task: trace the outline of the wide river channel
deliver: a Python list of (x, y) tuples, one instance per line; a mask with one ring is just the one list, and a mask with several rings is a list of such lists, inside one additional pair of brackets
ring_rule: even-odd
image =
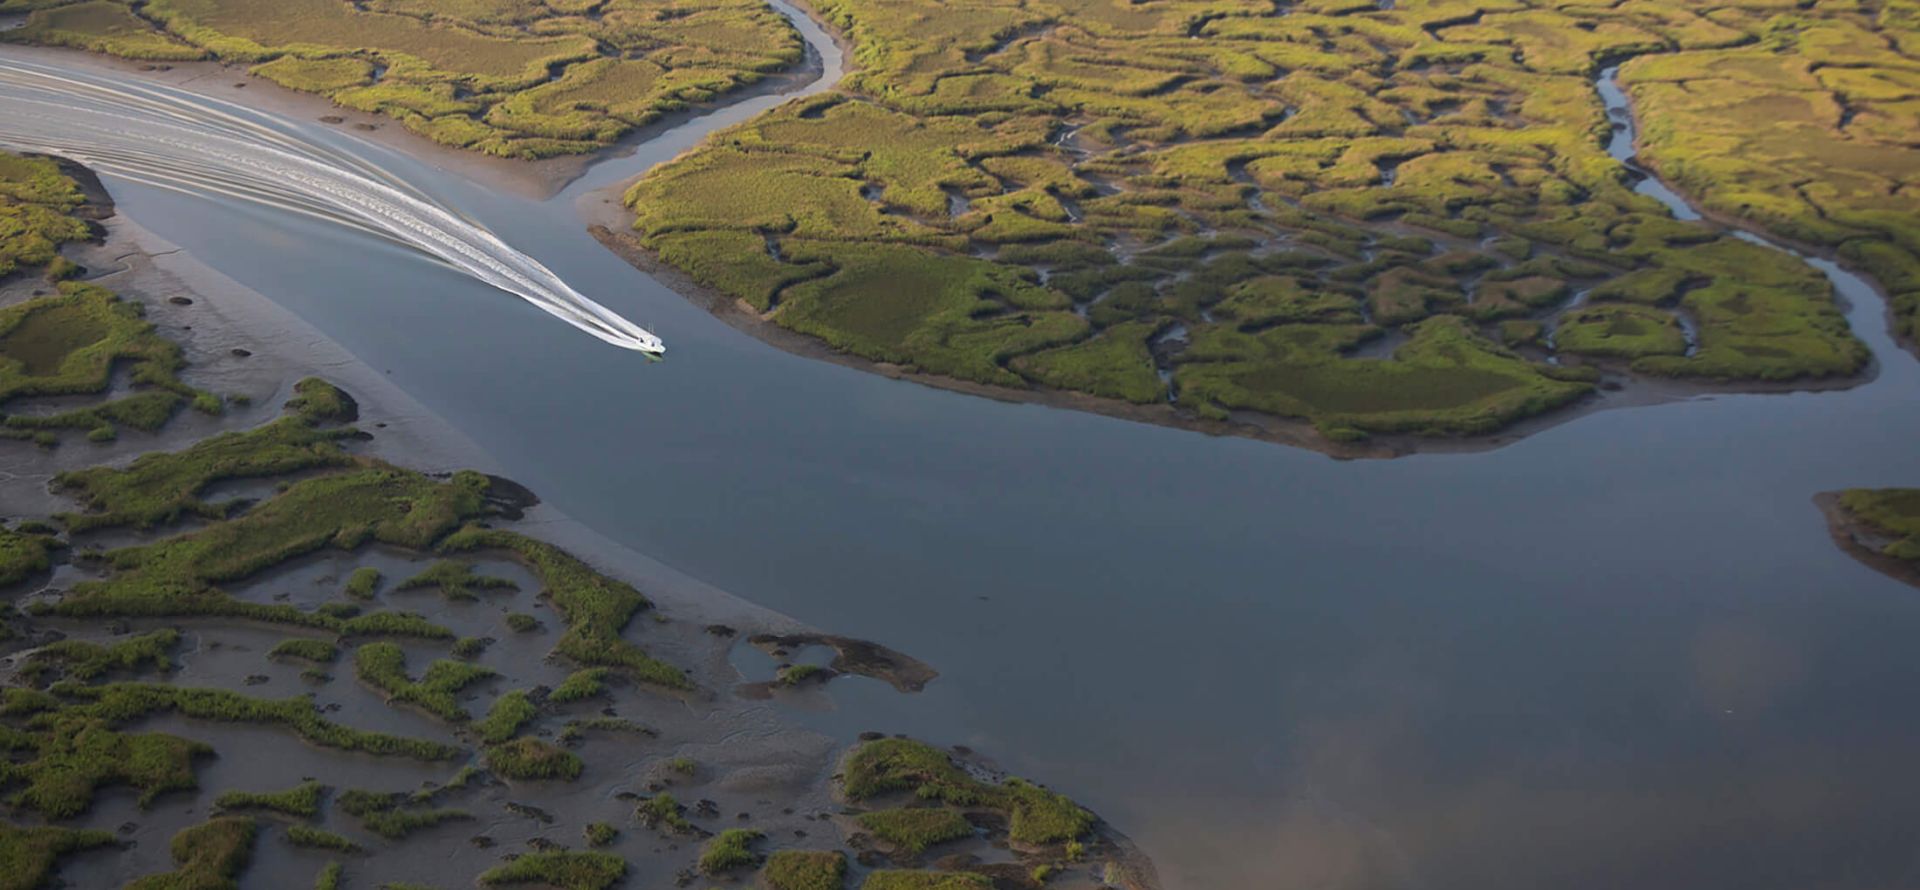
[[(539, 202), (374, 145), (340, 128), (212, 104), (185, 88), (151, 86), (150, 100), (222, 112), (177, 120), (185, 130), (288, 140), (456, 212), (554, 273), (576, 293), (664, 337), (670, 356), (660, 364), (592, 338), (554, 312), (298, 200), (271, 206), (202, 188), (188, 195), (102, 164), (121, 213), (304, 317), (486, 447), (509, 474), (587, 525), (684, 573), (833, 631), (875, 639), (932, 662), (944, 675), (917, 697), (859, 680), (831, 686), (840, 708), (795, 718), (839, 734), (879, 728), (972, 747), (1081, 800), (1143, 845), (1169, 888), (1876, 888), (1920, 886), (1920, 592), (1863, 567), (1831, 542), (1812, 496), (1837, 487), (1920, 484), (1920, 364), (1889, 341), (1882, 300), (1855, 279), (1839, 277), (1855, 328), (1879, 359), (1872, 380), (1847, 391), (1710, 397), (1588, 414), (1497, 450), (1342, 463), (1305, 450), (959, 395), (789, 355), (737, 331), (609, 253), (587, 233), (577, 202), (776, 100), (766, 97), (675, 129)], [(41, 141), (126, 113), (129, 139), (143, 112), (105, 93), (29, 107), (23, 75), (0, 81), (0, 145)], [(207, 161), (187, 138), (171, 150), (184, 178)], [(70, 77), (96, 83), (105, 75), (75, 62)], [(127, 169), (164, 167), (124, 151)]]

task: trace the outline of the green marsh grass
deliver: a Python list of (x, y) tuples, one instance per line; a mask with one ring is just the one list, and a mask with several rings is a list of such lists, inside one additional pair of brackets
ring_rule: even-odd
[(761, 877), (769, 890), (842, 890), (847, 872), (846, 855), (838, 851), (780, 850), (769, 855)]
[(392, 643), (378, 642), (361, 645), (354, 653), (355, 674), (363, 681), (387, 694), (389, 700), (409, 703), (449, 722), (464, 722), (468, 717), (467, 711), (458, 704), (456, 696), (469, 686), (495, 676), (492, 670), (456, 660), (439, 659), (430, 663), (422, 676), (416, 680), (408, 673), (404, 650)]
[(1885, 556), (1920, 565), (1920, 489), (1900, 488), (1850, 489), (1841, 493), (1839, 503), (1842, 509), (1865, 524), (1886, 534), (1891, 540), (1881, 551)]
[(549, 851), (523, 854), (482, 874), (478, 882), (487, 887), (525, 885), (537, 885), (568, 890), (605, 890), (617, 884), (626, 875), (627, 863), (615, 854), (597, 852)]
[(0, 860), (10, 866), (0, 873), (0, 890), (33, 890), (46, 885), (60, 859), (91, 849), (115, 845), (117, 841), (111, 833), (97, 830), (80, 830), (47, 826), (25, 827), (0, 822)]
[[(1509, 321), (1552, 326), (1572, 293), (1687, 312), (1700, 330), (1698, 350), (1673, 349), (1672, 323), (1650, 313), (1608, 309), (1622, 331), (1599, 339), (1574, 321), (1566, 351), (1629, 360), (1634, 374), (1734, 382), (1847, 378), (1867, 359), (1818, 276), (1706, 226), (1679, 222), (1633, 189), (1625, 168), (1604, 152), (1609, 127), (1590, 79), (1604, 62), (1640, 56), (1626, 67), (1653, 161), (1716, 210), (1840, 252), (1881, 279), (1908, 330), (1920, 301), (1920, 213), (1887, 198), (1920, 151), (1901, 138), (1914, 117), (1884, 84), (1898, 59), (1879, 42), (1843, 67), (1819, 62), (1895, 28), (1863, 8), (1796, 10), (1789, 29), (1757, 9), (1708, 18), (1636, 2), (1578, 15), (1524, 4), (1456, 21), (1416, 5), (1323, 4), (1278, 17), (1267, 4), (968, 8), (828, 0), (817, 7), (851, 37), (861, 66), (836, 94), (796, 103), (730, 129), (637, 182), (626, 195), (642, 242), (695, 279), (838, 351), (922, 373), (1013, 388), (1056, 388), (1145, 405), (1167, 398), (1158, 373), (1175, 373), (1174, 408), (1204, 418), (1249, 411), (1306, 419), (1336, 440), (1381, 433), (1449, 436), (1487, 433), (1571, 403), (1586, 389), (1538, 360), (1552, 340), (1507, 337)], [(1382, 361), (1311, 361), (1265, 336), (1276, 326), (1322, 326), (1329, 341), (1358, 323), (1429, 342), (1450, 318), (1466, 323), (1458, 334), (1528, 345), (1529, 355), (1503, 354), (1449, 333), (1448, 360), (1422, 348)], [(1157, 360), (1140, 340), (1176, 320), (1209, 358)], [(1869, 118), (1841, 134), (1830, 124), (1844, 104)], [(1313, 261), (1289, 267), (1273, 261), (1281, 252)]]
[(537, 739), (525, 736), (489, 746), (485, 751), (487, 768), (502, 777), (518, 780), (573, 780), (578, 778), (585, 766), (578, 755)]
[(911, 792), (925, 800), (936, 800), (963, 807), (977, 806), (1001, 811), (1010, 818), (1010, 835), (1017, 843), (1046, 844), (1074, 841), (1093, 829), (1094, 817), (1063, 796), (1016, 778), (995, 785), (975, 779), (943, 752), (924, 743), (908, 739), (891, 738), (863, 743), (848, 755), (842, 768), (842, 787), (848, 798), (856, 802), (893, 792)]
[(221, 817), (200, 825), (185, 829), (174, 836), (170, 848), (176, 867), (174, 871), (140, 878), (127, 885), (128, 890), (217, 890), (236, 887), (239, 875), (250, 861), (258, 828), (253, 819), (241, 817)]
[(721, 832), (707, 843), (702, 849), (699, 861), (700, 871), (710, 876), (755, 865), (761, 861), (761, 857), (751, 849), (752, 845), (764, 838), (764, 833), (757, 830), (747, 829), (728, 829)]
[(223, 810), (264, 809), (290, 816), (310, 818), (319, 814), (321, 796), (326, 788), (318, 782), (309, 781), (282, 791), (257, 793), (233, 791), (223, 793), (214, 800), (215, 806)]
[(858, 818), (859, 823), (876, 837), (893, 844), (913, 855), (918, 855), (935, 844), (971, 837), (975, 833), (973, 827), (959, 811), (942, 807), (917, 807), (876, 811), (862, 814)]

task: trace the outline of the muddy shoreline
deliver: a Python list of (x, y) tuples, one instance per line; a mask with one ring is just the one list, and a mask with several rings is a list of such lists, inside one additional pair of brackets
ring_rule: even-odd
[[(81, 280), (102, 286), (144, 306), (147, 319), (186, 351), (184, 378), (200, 388), (244, 399), (219, 418), (184, 411), (154, 434), (128, 430), (115, 442), (98, 444), (72, 440), (51, 451), (15, 445), (0, 468), (0, 499), (12, 512), (45, 515), (73, 504), (47, 490), (44, 481), (60, 470), (106, 463), (119, 465), (144, 452), (179, 449), (217, 430), (250, 428), (277, 415), (295, 380), (317, 374), (344, 389), (358, 402), (359, 425), (370, 434), (354, 451), (434, 475), (468, 468), (497, 476), (503, 470), (481, 445), (413, 399), (389, 379), (279, 304), (209, 267), (126, 216), (115, 214), (110, 203), (100, 206), (101, 238), (95, 243), (69, 246), (63, 253), (87, 269)], [(533, 496), (515, 525), (532, 531), (647, 591), (657, 603), (692, 620), (730, 623), (760, 633), (814, 633), (818, 630), (680, 574), (589, 529)], [(45, 288), (32, 280), (17, 280), (0, 291), (8, 302)], [(23, 399), (20, 407), (30, 410), (38, 399)]]
[[(689, 879), (682, 865), (707, 833), (746, 823), (774, 838), (803, 838), (833, 817), (833, 765), (852, 741), (801, 728), (780, 711), (787, 696), (819, 696), (821, 692), (772, 688), (764, 697), (729, 691), (749, 678), (729, 658), (750, 639), (832, 649), (845, 670), (911, 693), (936, 676), (932, 668), (886, 647), (823, 632), (683, 576), (592, 531), (521, 491), (508, 506), (511, 527), (549, 541), (644, 592), (656, 607), (627, 632), (695, 678), (696, 690), (681, 694), (618, 683), (598, 714), (636, 719), (653, 733), (635, 742), (591, 736), (573, 748), (590, 764), (587, 778), (573, 784), (495, 779), (458, 793), (456, 805), (474, 815), (351, 859), (347, 867), (360, 879), (440, 881), (449, 865), (476, 874), (516, 848), (576, 847), (581, 824), (594, 819), (621, 826), (621, 840), (606, 849), (627, 858), (633, 872), (625, 886), (657, 886)], [(149, 320), (185, 349), (190, 384), (241, 400), (221, 418), (184, 412), (152, 435), (133, 431), (102, 445), (70, 440), (50, 451), (19, 442), (0, 458), (0, 498), (13, 518), (43, 518), (74, 505), (47, 488), (53, 473), (82, 466), (123, 464), (145, 452), (178, 449), (215, 432), (251, 428), (277, 415), (297, 379), (314, 374), (338, 384), (357, 401), (358, 425), (371, 434), (352, 450), (421, 471), (499, 470), (486, 451), (300, 319), (121, 215), (103, 190), (88, 209), (100, 238), (65, 252), (86, 268), (83, 278), (147, 306)], [(205, 742), (217, 753), (198, 768), (201, 791), (165, 795), (151, 808), (135, 807), (127, 789), (108, 789), (77, 824), (116, 831), (118, 851), (76, 855), (58, 873), (76, 886), (114, 885), (168, 868), (168, 841), (177, 831), (205, 820), (214, 792), (272, 790), (316, 775), (332, 787), (401, 788), (444, 779), (450, 769), (315, 747), (278, 729), (161, 717), (142, 720), (138, 728)], [(320, 712), (357, 727), (476, 748), (470, 727), (441, 724), (420, 709), (390, 705), (346, 663), (332, 664), (333, 679), (318, 680), (263, 655), (278, 640), (308, 635), (298, 628), (233, 619), (126, 619), (106, 622), (41, 617), (0, 663), (10, 675), (34, 645), (60, 637), (109, 643), (127, 634), (178, 627), (184, 636), (176, 667), (159, 681), (271, 697), (311, 693)], [(500, 636), (482, 661), (498, 676), (460, 696), (477, 718), (489, 698), (515, 688), (551, 688), (571, 669), (546, 653), (560, 619), (548, 613), (540, 635), (488, 633), (501, 609), (545, 610), (539, 581), (499, 554), (472, 554), (485, 571), (517, 582), (511, 603), (453, 604), (426, 594), (385, 593), (395, 606), (420, 609), (464, 636)], [(316, 605), (334, 594), (348, 567), (372, 563), (397, 580), (423, 568), (430, 555), (378, 547), (302, 557), (231, 586), (236, 597)], [(274, 886), (302, 886), (325, 857), (286, 844), (270, 819), (247, 876)], [(695, 829), (689, 837), (662, 836), (631, 823), (632, 800), (670, 788), (685, 797)], [(1152, 888), (1152, 864), (1117, 831), (1101, 824), (1097, 834), (1134, 889)], [(194, 528), (191, 518), (145, 533), (110, 531), (73, 535), (75, 552), (122, 546)], [(88, 573), (65, 560), (20, 592), (22, 603), (45, 598)], [(995, 862), (991, 832), (952, 851), (963, 862)], [(0, 288), (8, 304), (46, 290), (39, 279), (16, 277)], [(220, 483), (222, 497), (271, 496), (269, 480)], [(440, 655), (438, 647), (402, 642), (416, 666)], [(352, 832), (354, 825), (336, 813), (324, 827)], [(819, 840), (860, 842), (829, 830)], [(549, 737), (565, 711), (542, 722)], [(690, 775), (673, 764), (698, 763)], [(712, 627), (740, 628), (722, 637)]]
[[(1423, 453), (1476, 453), (1496, 450), (1538, 433), (1604, 410), (1649, 406), (1723, 395), (1780, 394), (1844, 390), (1868, 384), (1878, 377), (1881, 358), (1870, 353), (1868, 365), (1852, 376), (1772, 382), (1731, 383), (1629, 376), (1621, 362), (1598, 359), (1585, 362), (1603, 374), (1600, 388), (1576, 401), (1487, 434), (1441, 437), (1383, 433), (1355, 443), (1331, 441), (1308, 422), (1242, 410), (1226, 420), (1207, 419), (1168, 403), (1144, 405), (1073, 391), (1042, 387), (1018, 388), (961, 380), (856, 356), (778, 325), (750, 306), (703, 285), (664, 262), (630, 233), (631, 219), (622, 200), (628, 181), (584, 195), (578, 206), (594, 237), (624, 260), (738, 330), (788, 353), (894, 379), (1003, 402), (1034, 404), (1218, 436), (1242, 437), (1314, 451), (1336, 459), (1387, 459)], [(1846, 266), (1833, 252), (1812, 249), (1762, 233), (1754, 234), (1800, 252)], [(1869, 277), (1849, 269), (1882, 299), (1882, 318), (1890, 324), (1894, 316), (1884, 288)], [(1730, 232), (1752, 231), (1737, 222), (1703, 211), (1707, 221)], [(837, 29), (823, 28), (851, 59), (851, 49)], [(1851, 302), (1835, 287), (1835, 303), (1845, 312)], [(1920, 357), (1920, 344), (1905, 343), (1906, 347)], [(810, 8), (800, 4), (817, 22), (821, 20)]]
[(1887, 576), (1916, 587), (1920, 587), (1920, 567), (1911, 562), (1887, 556), (1869, 542), (1890, 537), (1886, 533), (1853, 515), (1840, 504), (1840, 492), (1823, 492), (1813, 497), (1813, 502), (1825, 518), (1831, 538), (1838, 547), (1865, 565)]
[[(1584, 362), (1603, 373), (1602, 385), (1594, 392), (1571, 403), (1486, 434), (1438, 437), (1383, 433), (1354, 444), (1327, 439), (1309, 422), (1248, 411), (1235, 412), (1228, 420), (1207, 419), (1169, 404), (1142, 405), (1079, 392), (1042, 387), (1018, 388), (961, 380), (856, 356), (778, 325), (749, 305), (703, 285), (663, 261), (629, 232), (632, 220), (622, 201), (630, 180), (584, 195), (578, 205), (594, 237), (624, 260), (737, 330), (789, 353), (894, 379), (1003, 402), (1034, 404), (1218, 436), (1241, 437), (1315, 451), (1336, 459), (1387, 459), (1423, 453), (1476, 453), (1496, 450), (1538, 433), (1604, 410), (1649, 406), (1723, 395), (1760, 395), (1844, 390), (1869, 384), (1877, 378), (1882, 357), (1869, 352), (1869, 364), (1849, 377), (1737, 383), (1628, 376), (1622, 363), (1598, 358)], [(1893, 311), (1885, 288), (1869, 276), (1848, 267), (1836, 252), (1784, 239), (1688, 201), (1707, 222), (1728, 232), (1745, 232), (1772, 243), (1774, 247), (1833, 262), (1866, 283), (1881, 298), (1881, 316), (1892, 331)], [(794, 3), (815, 20), (851, 60), (852, 45), (805, 3)], [(1894, 341), (1920, 358), (1920, 344), (1895, 337)], [(1844, 312), (1852, 302), (1835, 286), (1835, 303)]]
[[(1518, 422), (1496, 433), (1453, 437), (1422, 437), (1398, 434), (1374, 436), (1359, 444), (1329, 441), (1307, 422), (1243, 411), (1224, 421), (1202, 418), (1168, 404), (1140, 405), (1073, 391), (1044, 388), (1019, 389), (928, 374), (842, 352), (819, 340), (781, 327), (746, 304), (700, 284), (661, 260), (633, 235), (611, 229), (606, 222), (615, 212), (591, 213), (590, 233), (613, 253), (734, 328), (788, 353), (889, 378), (997, 401), (1071, 410), (1221, 437), (1245, 438), (1314, 451), (1339, 460), (1391, 459), (1419, 454), (1482, 453), (1506, 447), (1537, 433), (1570, 423), (1600, 411), (1651, 406), (1726, 395), (1764, 395), (1844, 390), (1871, 383), (1877, 372), (1877, 361), (1855, 377), (1776, 383), (1722, 384), (1648, 378), (1597, 391), (1565, 406)], [(1596, 362), (1592, 366), (1606, 370), (1608, 364)]]
[[(43, 517), (73, 505), (47, 490), (53, 472), (85, 465), (122, 464), (148, 451), (177, 449), (214, 432), (252, 427), (274, 416), (298, 378), (316, 373), (342, 386), (357, 399), (362, 428), (372, 433), (355, 451), (428, 472), (496, 468), (481, 447), (408, 398), (381, 375), (260, 294), (238, 285), (122, 216), (106, 219), (102, 241), (67, 251), (90, 270), (87, 279), (142, 303), (163, 334), (183, 344), (189, 364), (184, 377), (194, 385), (251, 402), (217, 418), (184, 412), (155, 434), (128, 433), (106, 446), (72, 440), (49, 452), (22, 443), (7, 450), (0, 496), (11, 516)], [(164, 796), (153, 808), (135, 808), (126, 790), (107, 790), (80, 824), (115, 830), (127, 848), (73, 859), (60, 873), (76, 886), (117, 886), (136, 876), (166, 870), (168, 840), (177, 830), (201, 821), (214, 791), (272, 789), (315, 774), (336, 787), (406, 787), (445, 777), (447, 769), (316, 748), (272, 728), (220, 726), (168, 717), (143, 721), (138, 726), (211, 744), (217, 755), (199, 768), (201, 793)], [(42, 619), (35, 626), (73, 638), (112, 641), (115, 635), (178, 626), (187, 635), (169, 682), (276, 697), (309, 691), (320, 709), (353, 726), (460, 744), (460, 733), (410, 710), (389, 708), (343, 664), (332, 667), (340, 676), (317, 687), (261, 657), (274, 640), (305, 635), (296, 629), (247, 621), (139, 619), (106, 622)], [(763, 771), (756, 793), (774, 792), (810, 816), (826, 800), (826, 764), (836, 740), (780, 727), (779, 722), (708, 694), (680, 701), (630, 689), (618, 701), (670, 739), (665, 750), (692, 752), (718, 776), (751, 769)], [(516, 807), (561, 814), (561, 826), (596, 817), (624, 824), (625, 803), (611, 796), (610, 788), (660, 782), (644, 769), (623, 769), (574, 786), (496, 782), (458, 802), (477, 817), (410, 838), (402, 848), (436, 864), (421, 869), (375, 851), (354, 872), (391, 880), (433, 880), (451, 858), (475, 874), (500, 858), (469, 836), (502, 846), (536, 842), (552, 833), (543, 821), (512, 818)], [(525, 527), (655, 594), (663, 612), (687, 619), (681, 642), (656, 638), (653, 644), (713, 688), (733, 674), (724, 651), (701, 645), (693, 617), (791, 629), (795, 623), (698, 585), (669, 585), (660, 566), (638, 572), (645, 558), (613, 547), (546, 506), (529, 507)], [(365, 558), (394, 573), (418, 569), (421, 558), (377, 550), (359, 554), (324, 554), (296, 561), (234, 587), (243, 598), (329, 596), (348, 563)], [(490, 690), (555, 683), (561, 672), (536, 641), (506, 639), (490, 648), (488, 664), (500, 673)], [(248, 876), (275, 886), (299, 886), (310, 880), (314, 857), (265, 838)], [(427, 609), (433, 619), (481, 635), (491, 623), (491, 609), (455, 610), (410, 598), (403, 606)], [(84, 550), (150, 539), (149, 534), (97, 533), (74, 536), (74, 547)], [(28, 601), (85, 576), (70, 564), (23, 592)], [(487, 569), (520, 581), (526, 607), (538, 609), (536, 583), (503, 563)], [(641, 764), (592, 740), (579, 751), (610, 764)], [(742, 741), (724, 744), (712, 732), (724, 725)], [(436, 654), (429, 648), (406, 644), (415, 660)], [(640, 884), (667, 879), (642, 870)], [(351, 830), (338, 815), (326, 827)], [(271, 753), (269, 763), (238, 752)], [(763, 818), (771, 829), (788, 820)]]
[[(779, 689), (762, 698), (729, 693), (749, 677), (729, 658), (751, 635), (858, 653), (850, 671), (911, 693), (933, 678), (934, 669), (883, 646), (831, 635), (698, 582), (600, 535), (527, 495), (512, 503), (512, 526), (571, 552), (599, 570), (642, 589), (656, 607), (628, 630), (661, 657), (689, 671), (697, 689), (677, 694), (619, 684), (606, 718), (628, 713), (656, 732), (638, 745), (590, 737), (575, 748), (589, 762), (588, 780), (570, 784), (492, 780), (457, 801), (476, 816), (406, 841), (404, 859), (384, 843), (354, 871), (357, 880), (441, 880), (450, 861), (475, 874), (520, 845), (535, 850), (578, 845), (579, 824), (594, 818), (622, 826), (622, 840), (610, 848), (634, 866), (628, 887), (689, 880), (683, 867), (711, 819), (749, 825), (773, 838), (802, 838), (832, 808), (832, 764), (853, 740), (803, 728), (785, 713), (790, 696), (823, 694)], [(179, 449), (216, 432), (252, 428), (276, 416), (298, 379), (314, 374), (337, 384), (357, 401), (358, 424), (371, 435), (351, 450), (429, 473), (501, 469), (486, 450), (302, 319), (112, 209), (112, 198), (90, 170), (65, 162), (87, 192), (96, 242), (70, 246), (66, 254), (85, 268), (82, 278), (142, 304), (162, 335), (182, 344), (189, 384), (230, 398), (233, 408), (218, 418), (183, 411), (153, 435), (130, 431), (108, 444), (70, 440), (50, 451), (22, 444), (0, 457), (0, 497), (14, 518), (42, 518), (75, 506), (48, 489), (54, 473), (83, 466), (121, 465), (147, 452)], [(140, 721), (138, 727), (200, 741), (228, 754), (200, 766), (201, 793), (168, 794), (152, 809), (136, 808), (126, 790), (107, 790), (80, 824), (117, 831), (120, 852), (77, 856), (59, 874), (80, 886), (117, 885), (133, 877), (167, 870), (169, 838), (205, 818), (210, 793), (267, 790), (318, 775), (335, 787), (405, 788), (446, 778), (444, 771), (313, 746), (268, 727), (219, 725), (168, 717)], [(316, 680), (262, 656), (277, 640), (305, 635), (297, 628), (239, 620), (134, 619), (100, 622), (35, 619), (36, 644), (54, 634), (106, 644), (125, 634), (177, 627), (185, 634), (175, 670), (161, 681), (273, 697), (314, 693), (319, 711), (363, 728), (472, 747), (469, 729), (440, 724), (418, 709), (393, 707), (343, 663), (331, 666), (336, 678)], [(460, 696), (477, 718), (496, 692), (555, 686), (567, 673), (545, 648), (560, 625), (536, 580), (501, 554), (474, 553), (484, 570), (516, 581), (515, 607), (547, 616), (538, 635), (492, 633), (500, 601), (476, 608), (395, 593), (393, 605), (424, 610), (465, 637), (500, 636), (483, 660), (498, 676)], [(233, 586), (239, 598), (319, 605), (357, 561), (371, 560), (396, 579), (419, 572), (427, 555), (373, 549), (302, 557)], [(306, 884), (320, 860), (271, 832), (263, 838), (247, 879), (279, 887)], [(686, 798), (698, 830), (688, 838), (662, 837), (631, 824), (633, 799), (672, 786)], [(1136, 888), (1152, 887), (1152, 865), (1116, 831), (1102, 824), (1096, 835)], [(195, 527), (192, 519), (143, 534), (118, 531), (74, 535), (73, 546), (86, 551), (122, 546)], [(66, 560), (22, 591), (22, 603), (49, 597), (88, 572)], [(39, 280), (17, 276), (0, 287), (0, 301), (27, 300), (48, 288)], [(272, 480), (217, 484), (222, 497), (271, 497)], [(990, 832), (955, 849), (961, 860), (997, 861)], [(415, 669), (443, 652), (405, 643)], [(739, 638), (722, 640), (702, 628), (740, 627)], [(858, 843), (829, 831), (819, 838), (831, 847)], [(24, 399), (13, 408), (34, 411), (55, 400)], [(668, 765), (683, 760), (700, 764), (690, 776)], [(339, 814), (326, 827), (352, 831)], [(109, 394), (123, 393), (128, 382), (117, 378)]]

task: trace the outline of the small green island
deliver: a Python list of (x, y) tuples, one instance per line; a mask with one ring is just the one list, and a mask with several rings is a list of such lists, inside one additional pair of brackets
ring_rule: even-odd
[(1920, 587), (1920, 488), (1895, 488), (1873, 489), (1860, 488), (1820, 494), (1815, 500), (1826, 516), (1834, 540), (1842, 549), (1876, 570)]

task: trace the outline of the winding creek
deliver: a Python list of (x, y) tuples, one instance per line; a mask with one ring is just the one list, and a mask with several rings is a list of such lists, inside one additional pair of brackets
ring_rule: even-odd
[[(1881, 298), (1860, 279), (1817, 259), (1848, 303), (1848, 318), (1879, 360), (1874, 378), (1847, 391), (1710, 397), (1588, 414), (1494, 451), (1340, 463), (1311, 452), (944, 392), (793, 356), (747, 337), (613, 256), (585, 232), (581, 217), (620, 182), (783, 98), (764, 95), (674, 127), (543, 201), (523, 198), (321, 124), (223, 105), (224, 124), (179, 120), (186, 135), (264, 128), (470, 221), (615, 316), (642, 322), (672, 345), (672, 360), (651, 365), (388, 237), (286, 206), (104, 169), (121, 213), (299, 314), (486, 447), (510, 474), (586, 525), (692, 576), (824, 628), (882, 641), (934, 664), (943, 676), (917, 697), (858, 682), (830, 687), (841, 707), (793, 715), (841, 735), (876, 728), (972, 746), (1087, 802), (1155, 857), (1166, 887), (1517, 888), (1903, 886), (1920, 867), (1910, 827), (1920, 824), (1920, 713), (1907, 706), (1920, 679), (1920, 596), (1836, 549), (1810, 499), (1825, 489), (1920, 482), (1920, 366), (1890, 341)], [(20, 110), (21, 86), (0, 81), (0, 143), (17, 144), (94, 115), (106, 98)], [(797, 20), (823, 62), (817, 90), (842, 71), (839, 51), (805, 18)], [(184, 88), (145, 84), (150, 98), (205, 104)]]

